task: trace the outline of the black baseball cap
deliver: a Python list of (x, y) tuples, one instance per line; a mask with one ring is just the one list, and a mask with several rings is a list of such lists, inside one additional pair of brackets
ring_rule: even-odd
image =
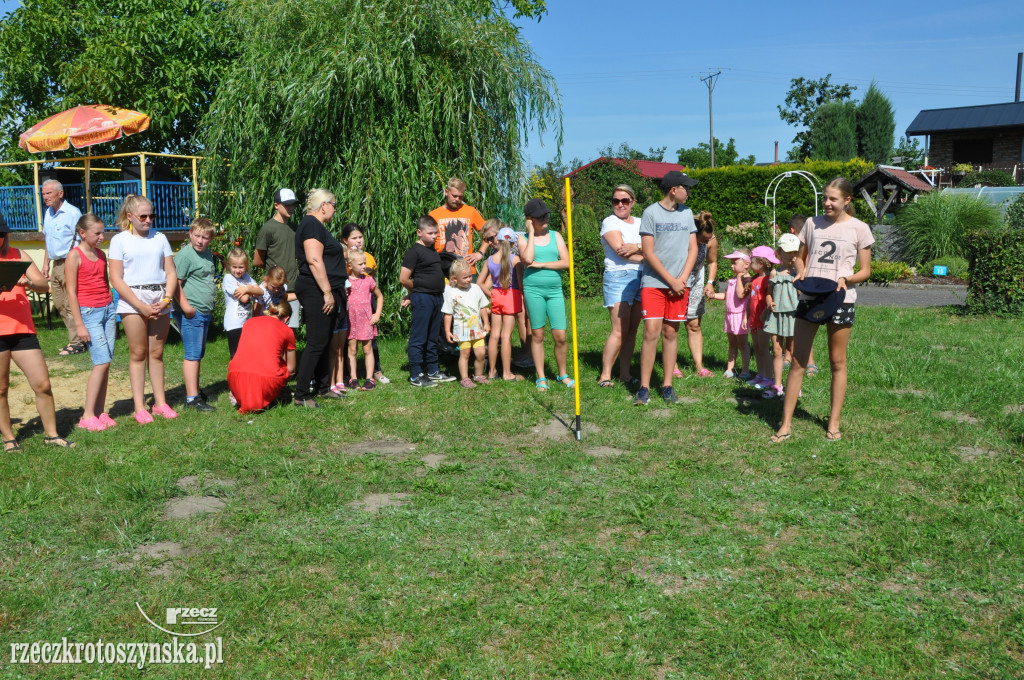
[(539, 198), (535, 198), (528, 201), (524, 208), (524, 217), (541, 219), (547, 216), (551, 211), (543, 200)]
[(660, 186), (664, 192), (676, 186), (682, 185), (688, 187), (695, 187), (699, 181), (691, 177), (680, 171), (670, 171), (661, 179)]
[(291, 206), (297, 204), (298, 202), (294, 193), (292, 190), (285, 188), (281, 188), (276, 191), (274, 195), (274, 203), (280, 203), (286, 206)]

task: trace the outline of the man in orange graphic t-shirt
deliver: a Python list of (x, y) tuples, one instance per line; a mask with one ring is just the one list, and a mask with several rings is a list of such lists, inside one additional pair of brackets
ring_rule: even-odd
[(438, 252), (448, 252), (462, 257), (473, 266), (485, 257), (486, 243), (480, 242), (480, 251), (474, 250), (472, 244), (472, 233), (482, 228), (484, 220), (476, 209), (463, 203), (466, 186), (461, 179), (454, 177), (449, 180), (445, 189), (445, 203), (428, 214), (438, 222), (438, 234), (434, 248)]

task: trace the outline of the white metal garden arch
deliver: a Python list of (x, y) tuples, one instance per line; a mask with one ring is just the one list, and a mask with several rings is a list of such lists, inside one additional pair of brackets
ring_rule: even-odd
[[(819, 203), (819, 199), (821, 192), (819, 189), (820, 181), (814, 174), (803, 170), (793, 170), (781, 173), (774, 178), (769, 184), (765, 191), (764, 202), (765, 206), (768, 207), (769, 193), (771, 194), (772, 208), (772, 226), (777, 225), (776, 212), (776, 201), (778, 188), (782, 181), (792, 176), (797, 176), (802, 177), (810, 183), (814, 192), (815, 202), (815, 215), (820, 214)], [(773, 237), (776, 242), (779, 236), (773, 227)]]

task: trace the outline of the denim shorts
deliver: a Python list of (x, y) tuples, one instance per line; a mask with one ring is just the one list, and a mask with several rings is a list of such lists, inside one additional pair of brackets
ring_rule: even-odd
[(198, 312), (189, 320), (176, 306), (172, 315), (180, 330), (184, 349), (184, 360), (189, 361), (201, 361), (205, 354), (208, 332), (212, 319), (212, 315)]
[(604, 307), (609, 308), (618, 303), (632, 304), (640, 300), (640, 293), (642, 273), (641, 269), (635, 270), (606, 270), (603, 277), (603, 291)]
[(104, 307), (80, 307), (83, 323), (90, 336), (88, 347), (93, 365), (97, 366), (110, 363), (112, 359), (116, 333), (116, 319), (115, 304), (112, 302)]

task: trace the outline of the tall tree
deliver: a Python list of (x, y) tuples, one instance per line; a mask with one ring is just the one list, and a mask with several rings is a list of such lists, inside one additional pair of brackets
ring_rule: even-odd
[(896, 123), (892, 103), (873, 81), (859, 105), (856, 112), (858, 155), (862, 158), (876, 164), (888, 164), (892, 153)]
[[(732, 165), (753, 165), (756, 161), (755, 157), (751, 155), (741, 158), (736, 148), (734, 138), (730, 138), (727, 144), (723, 145), (720, 139), (714, 138), (716, 167)], [(696, 147), (686, 148), (681, 148), (676, 151), (679, 163), (691, 169), (710, 167), (710, 147), (708, 143), (700, 142)]]
[(619, 145), (618, 149), (614, 149), (611, 144), (606, 145), (598, 150), (598, 157), (615, 158), (629, 160), (644, 160), (660, 162), (663, 161), (667, 146), (657, 147), (649, 147), (648, 153), (634, 148), (624, 142)]
[[(827, 74), (824, 78), (815, 80), (801, 77), (791, 80), (791, 86), (784, 101), (785, 109), (781, 104), (778, 108), (782, 120), (790, 125), (809, 128), (818, 108), (827, 102), (848, 100), (857, 87), (846, 84), (833, 85), (830, 80), (832, 74)], [(796, 147), (789, 152), (790, 160), (801, 160), (810, 155), (809, 130), (798, 132), (792, 140)]]
[(911, 139), (901, 136), (898, 142), (891, 152), (891, 156), (892, 162), (908, 170), (918, 169), (922, 165), (924, 157), (924, 151), (921, 146), (920, 142), (917, 138)]
[(193, 135), (215, 94), (218, 81), (237, 53), (233, 33), (224, 21), (224, 3), (201, 0), (121, 0), (115, 3), (104, 0), (39, 0), (23, 4), (0, 20), (0, 154), (9, 159), (27, 157), (17, 147), (18, 134), (43, 118), (78, 104), (105, 104), (143, 111), (152, 118), (148, 132), (104, 147), (106, 153), (127, 149), (187, 153), (198, 150)]
[(833, 101), (824, 104), (818, 108), (812, 120), (808, 136), (811, 157), (815, 160), (846, 161), (857, 156), (856, 116), (857, 108), (855, 102), (845, 101)]
[(363, 0), (241, 0), (228, 6), (230, 19), (247, 38), (240, 58), (221, 82), (217, 97), (204, 123), (202, 139), (209, 156), (230, 158), (230, 163), (204, 163), (204, 210), (246, 238), (268, 214), (270, 197), (278, 186), (288, 186), (301, 193), (320, 186), (335, 192), (338, 200), (335, 230), (348, 220), (366, 225), (367, 247), (378, 258), (382, 286), (387, 293), (396, 294), (400, 256), (410, 244), (416, 217), (441, 204), (443, 183), (454, 174), (467, 181), (467, 199), (488, 217), (519, 206), (526, 188), (522, 152), (529, 129), (555, 130), (556, 144), (561, 142), (560, 99), (551, 76), (538, 63), (516, 28), (500, 9), (480, 0), (377, 0), (371, 7)]

